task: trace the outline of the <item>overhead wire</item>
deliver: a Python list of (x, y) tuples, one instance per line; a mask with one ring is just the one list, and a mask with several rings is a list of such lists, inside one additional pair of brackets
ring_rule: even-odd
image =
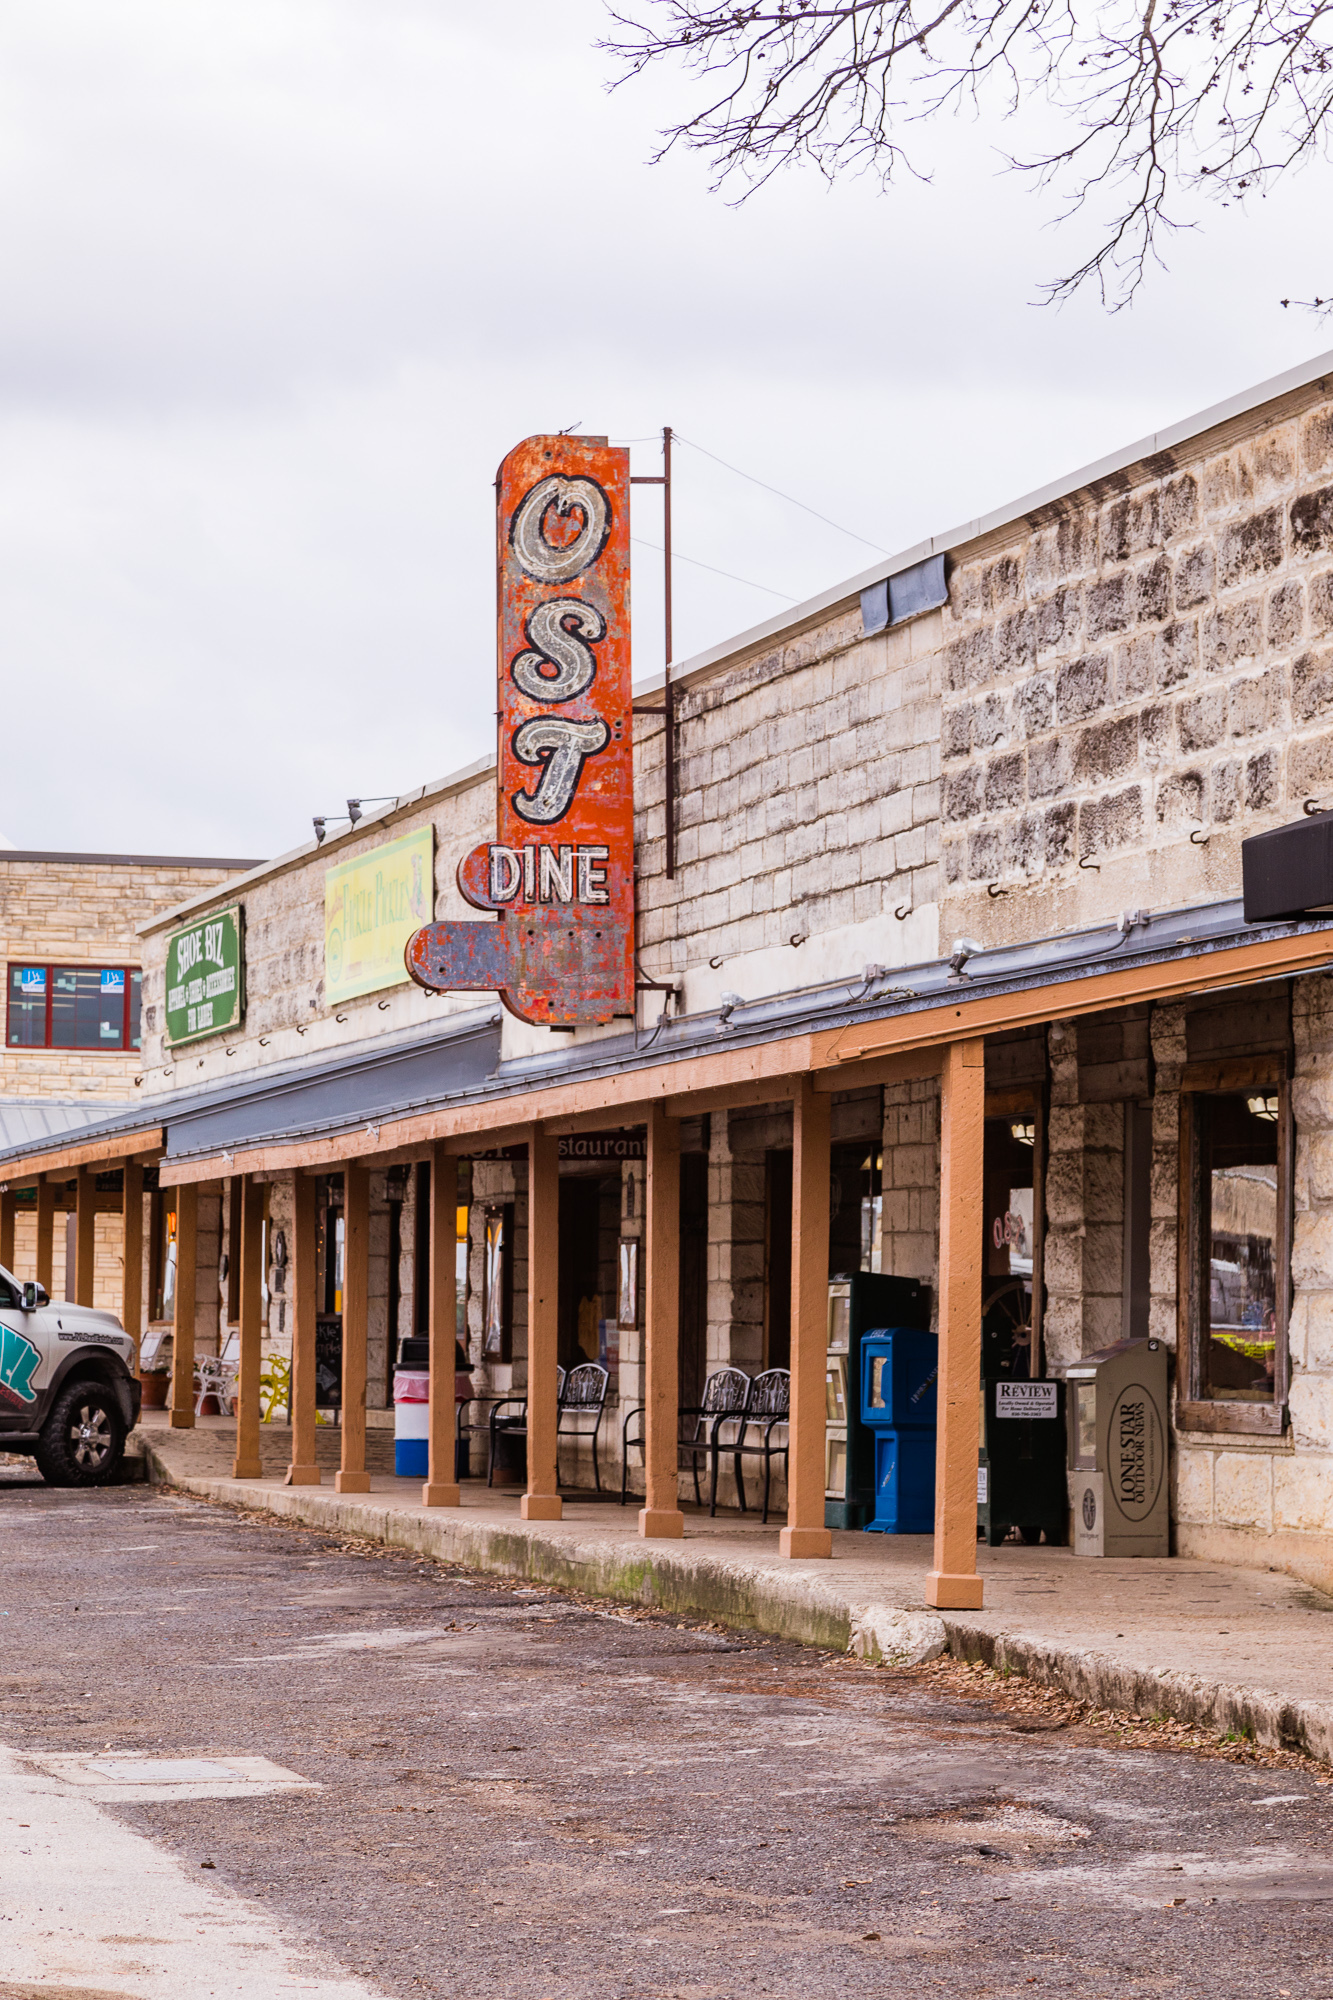
[[(716, 575), (781, 598), (788, 603), (798, 603), (798, 599), (771, 587), (720, 569), (673, 548), (672, 555), (673, 561), (683, 561)], [(660, 555), (665, 553), (662, 547), (638, 536), (632, 536), (631, 540), (638, 546), (652, 550)]]
[(729, 471), (807, 513), (817, 520), (882, 555), (889, 555), (888, 550), (853, 531), (849, 530), (800, 501), (724, 460), (704, 447), (684, 437), (679, 431), (674, 431), (672, 441), (679, 442), (709, 458)]

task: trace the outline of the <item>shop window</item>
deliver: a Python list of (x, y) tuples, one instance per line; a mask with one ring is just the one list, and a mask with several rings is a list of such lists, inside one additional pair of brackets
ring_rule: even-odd
[(52, 1048), (125, 1052), (140, 1047), (141, 971), (125, 967), (72, 967), (10, 964), (7, 991), (6, 1043), (11, 1048)]
[(483, 1359), (505, 1365), (512, 1360), (512, 1268), (513, 1204), (504, 1204), (486, 1208), (485, 1215), (483, 1270)]
[(1039, 1241), (1042, 1201), (1043, 1118), (1040, 1100), (1020, 1092), (988, 1093), (984, 1130), (983, 1185), (984, 1272), (983, 1289), (983, 1373), (988, 1377), (1034, 1378), (1043, 1374), (1039, 1333), (1040, 1269)]
[(1237, 1088), (1187, 1092), (1181, 1100), (1185, 1208), (1182, 1253), (1182, 1287), (1187, 1355), (1181, 1407), (1186, 1426), (1239, 1430), (1280, 1428), (1287, 1383), (1287, 1331), (1291, 1213), (1289, 1164), (1291, 1149), (1287, 1084), (1266, 1065), (1248, 1082), (1236, 1076)]

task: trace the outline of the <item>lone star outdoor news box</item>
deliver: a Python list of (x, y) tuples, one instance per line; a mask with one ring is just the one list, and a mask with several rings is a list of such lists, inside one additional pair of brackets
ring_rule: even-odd
[(1122, 1341), (1078, 1361), (1066, 1371), (1069, 1448), (1069, 1488), (1073, 1547), (1075, 1555), (1118, 1557), (1166, 1557), (1169, 1553), (1167, 1382), (1167, 1349), (1155, 1338)]

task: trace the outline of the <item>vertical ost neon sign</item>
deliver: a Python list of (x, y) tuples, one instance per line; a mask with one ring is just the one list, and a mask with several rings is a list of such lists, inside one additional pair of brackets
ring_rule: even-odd
[(439, 920), (416, 931), (405, 949), (408, 973), (428, 990), (498, 989), (505, 1005), (519, 1018), (546, 1026), (605, 1021), (634, 1012), (633, 796), (629, 608), (629, 453), (592, 437), (547, 436), (528, 439), (505, 457), (497, 480), (499, 749), (496, 839), (472, 850), (457, 867), (458, 886), (468, 904), (497, 916), (495, 924)]

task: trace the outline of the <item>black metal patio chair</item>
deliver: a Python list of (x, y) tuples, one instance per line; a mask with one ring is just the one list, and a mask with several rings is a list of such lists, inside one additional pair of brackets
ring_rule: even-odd
[[(736, 1484), (741, 1511), (747, 1511), (742, 1474), (742, 1460), (748, 1456), (762, 1457), (764, 1462), (764, 1492), (762, 1520), (768, 1522), (773, 1459), (781, 1457), (789, 1478), (789, 1449), (790, 1373), (785, 1369), (770, 1369), (755, 1376), (737, 1441), (722, 1448), (734, 1456)], [(774, 1431), (782, 1432), (781, 1442), (774, 1442)], [(752, 1429), (761, 1434), (752, 1442), (749, 1435)]]
[[(586, 1362), (567, 1372), (561, 1367), (557, 1372), (557, 1482), (559, 1439), (563, 1436), (590, 1441), (596, 1491), (601, 1494), (598, 1443), (609, 1383), (608, 1371), (597, 1363)], [(492, 1407), (489, 1418), (490, 1443), (487, 1484), (492, 1485), (498, 1437), (528, 1438), (528, 1397), (507, 1398)], [(511, 1416), (500, 1413), (511, 1409), (517, 1413)]]
[[(717, 1467), (719, 1454), (730, 1448), (721, 1433), (728, 1426), (742, 1423), (751, 1390), (751, 1378), (739, 1368), (727, 1367), (707, 1376), (700, 1405), (682, 1407), (678, 1412), (680, 1431), (678, 1438), (678, 1467), (692, 1471), (696, 1505), (702, 1504), (698, 1472), (701, 1458), (710, 1466), (710, 1515), (716, 1512)], [(635, 1445), (643, 1453), (643, 1405), (629, 1410), (622, 1426), (622, 1506), (628, 1498), (628, 1449)], [(630, 1436), (630, 1425), (638, 1419), (638, 1435)]]

